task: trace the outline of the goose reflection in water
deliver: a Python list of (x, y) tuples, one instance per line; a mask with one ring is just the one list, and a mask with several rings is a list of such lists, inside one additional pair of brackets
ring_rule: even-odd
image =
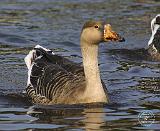
[(26, 113), (34, 117), (38, 118), (38, 120), (36, 120), (36, 123), (42, 123), (40, 122), (47, 123), (48, 123), (56, 125), (61, 125), (63, 126), (59, 128), (62, 129), (68, 129), (68, 126), (70, 126), (69, 129), (85, 129), (86, 131), (93, 130), (100, 130), (101, 128), (101, 127), (105, 126), (105, 120), (106, 112), (105, 112), (103, 107), (97, 107), (89, 108), (91, 107), (86, 107), (80, 105), (76, 106), (69, 106), (59, 105), (57, 106), (36, 106), (32, 107), (32, 109)]

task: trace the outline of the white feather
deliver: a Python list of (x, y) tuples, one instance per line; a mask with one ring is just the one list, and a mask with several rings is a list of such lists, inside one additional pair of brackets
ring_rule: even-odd
[(149, 41), (148, 42), (148, 46), (153, 42), (154, 36), (157, 32), (157, 31), (160, 27), (160, 25), (156, 24), (155, 25), (156, 19), (159, 15), (160, 17), (160, 14), (158, 14), (151, 22), (151, 26), (152, 34)]
[[(51, 51), (51, 50), (43, 47), (39, 45), (36, 45), (35, 48), (41, 48), (46, 51)], [(53, 50), (52, 53), (54, 56)]]
[(34, 59), (34, 54), (37, 52), (35, 50), (31, 50), (28, 55), (24, 58), (24, 60), (27, 66), (28, 70), (31, 68), (33, 57)]

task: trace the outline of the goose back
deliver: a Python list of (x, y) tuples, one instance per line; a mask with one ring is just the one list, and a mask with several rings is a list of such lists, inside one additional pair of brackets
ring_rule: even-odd
[(77, 103), (77, 102), (79, 98), (78, 96), (85, 90), (85, 80), (83, 68), (80, 64), (74, 63), (67, 59), (63, 57), (56, 55), (53, 54), (51, 50), (47, 51), (42, 48), (34, 48), (34, 50), (32, 54), (30, 59), (32, 64), (31, 63), (29, 78), (27, 79), (30, 79), (26, 89), (27, 93), (27, 94), (31, 99), (33, 103), (46, 104), (53, 103), (51, 104), (62, 103)]

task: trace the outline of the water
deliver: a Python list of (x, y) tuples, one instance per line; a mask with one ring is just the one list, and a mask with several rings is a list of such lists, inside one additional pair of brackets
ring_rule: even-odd
[[(156, 62), (149, 60), (142, 54), (138, 52), (143, 48), (147, 47), (147, 43), (151, 34), (150, 27), (150, 22), (153, 17), (160, 12), (160, 2), (157, 0), (121, 0), (102, 0), (96, 1), (86, 0), (69, 1), (61, 0), (57, 1), (53, 0), (4, 0), (0, 2), (0, 68), (1, 72), (0, 77), (0, 130), (57, 130), (124, 130), (159, 130), (160, 128), (160, 76), (160, 62)], [(25, 88), (27, 79), (27, 69), (23, 59), (29, 51), (37, 44), (53, 49), (56, 53), (67, 57), (76, 62), (81, 62), (81, 55), (79, 45), (79, 36), (82, 26), (85, 21), (93, 18), (104, 20), (112, 24), (113, 28), (123, 36), (126, 38), (126, 42), (114, 44), (113, 43), (100, 45), (100, 62), (101, 74), (104, 81), (108, 88), (111, 103), (107, 105), (96, 104), (98, 105), (83, 105), (67, 106), (63, 105), (51, 106), (36, 106), (30, 105), (24, 97), (22, 93)], [(148, 126), (143, 126), (138, 122), (138, 114), (145, 110), (150, 110), (155, 116), (153, 125)]]

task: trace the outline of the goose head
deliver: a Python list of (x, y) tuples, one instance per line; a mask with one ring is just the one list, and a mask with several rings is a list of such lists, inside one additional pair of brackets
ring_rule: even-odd
[(151, 28), (152, 34), (150, 39), (148, 43), (149, 49), (149, 53), (153, 54), (160, 53), (160, 14), (159, 14), (154, 18), (153, 19), (151, 22)]
[(86, 43), (93, 44), (99, 44), (101, 42), (116, 41), (122, 42), (126, 40), (125, 39), (119, 35), (119, 34), (112, 30), (111, 25), (109, 24), (104, 24), (103, 22), (95, 21), (89, 21), (85, 23), (82, 29), (81, 36), (81, 41), (85, 41)]

